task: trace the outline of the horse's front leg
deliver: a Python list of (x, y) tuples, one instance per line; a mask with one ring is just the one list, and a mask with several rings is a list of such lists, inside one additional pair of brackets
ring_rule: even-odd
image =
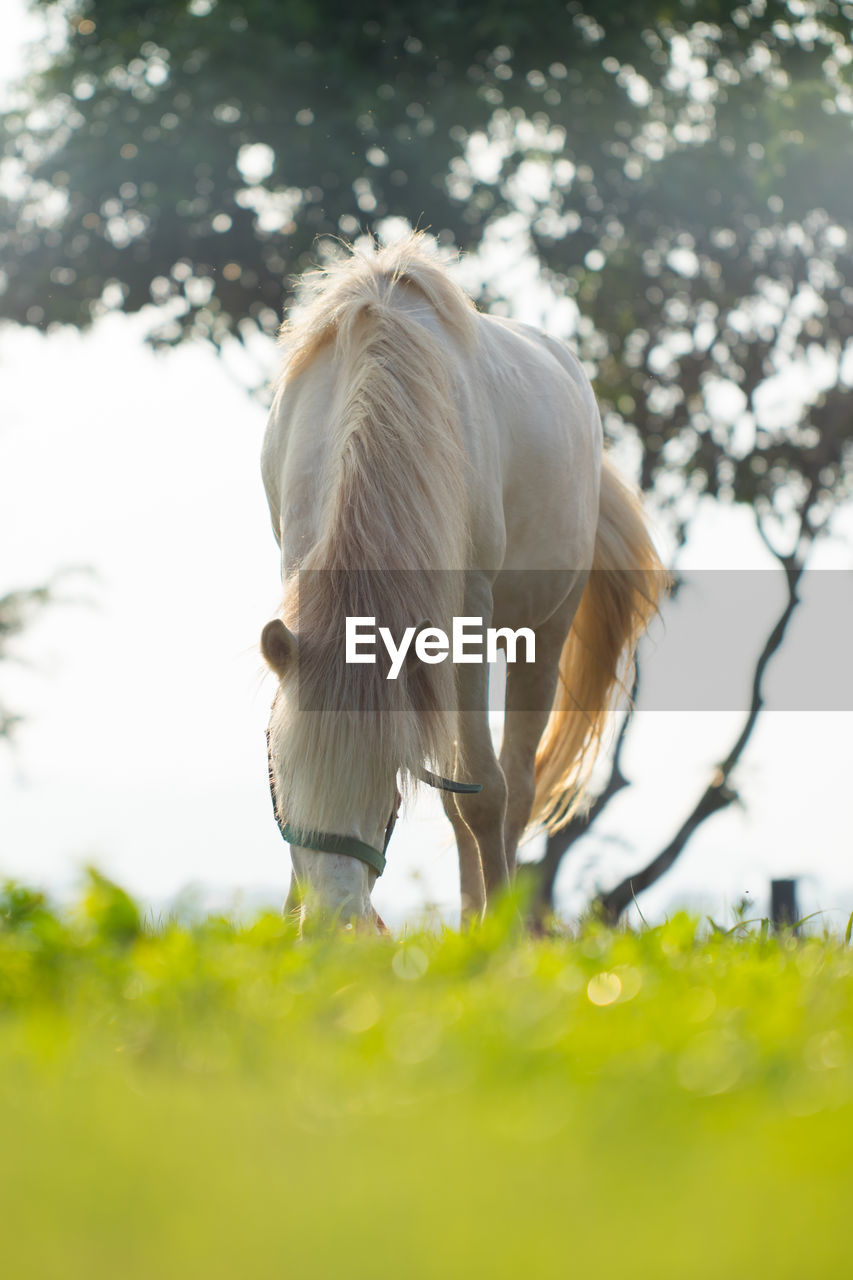
[(454, 793), (444, 790), (442, 797), (445, 813), (452, 825), (457, 845), (460, 875), (461, 919), (463, 923), (481, 919), (486, 906), (486, 892), (480, 855), (476, 839), (459, 811)]
[[(459, 698), (459, 754), (457, 775), (461, 780), (479, 783), (482, 789), (477, 793), (459, 793), (454, 796), (456, 809), (476, 844), (485, 892), (485, 906), (489, 905), (509, 881), (504, 841), (504, 828), (507, 799), (506, 781), (492, 744), (488, 714), (489, 666), (479, 664), (466, 667), (458, 674)], [(459, 844), (463, 884), (467, 881), (469, 893), (475, 902), (477, 877), (470, 844), (463, 836)]]

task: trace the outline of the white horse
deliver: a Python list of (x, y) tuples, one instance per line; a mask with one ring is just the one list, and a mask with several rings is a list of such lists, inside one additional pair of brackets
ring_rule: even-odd
[[(580, 804), (606, 716), (628, 661), (657, 603), (665, 579), (637, 499), (602, 455), (602, 427), (592, 388), (577, 358), (563, 344), (524, 324), (479, 313), (418, 235), (401, 243), (347, 259), (307, 283), (308, 306), (282, 330), (287, 360), (276, 389), (262, 454), (263, 478), (282, 558), (284, 598), (281, 614), (261, 634), (262, 655), (279, 680), (269, 727), (270, 778), (278, 821), (291, 846), (296, 900), (330, 918), (376, 921), (370, 898), (399, 801), (397, 784), (426, 778), (444, 787), (444, 805), (458, 844), (463, 912), (479, 914), (513, 876), (517, 844), (528, 826), (560, 826)], [(488, 729), (488, 665), (408, 661), (398, 680), (387, 680), (387, 666), (342, 662), (346, 618), (373, 618), (396, 638), (415, 625), (449, 628), (455, 616), (476, 617), (486, 626), (533, 629), (536, 661), (507, 666), (504, 737), (498, 758)]]

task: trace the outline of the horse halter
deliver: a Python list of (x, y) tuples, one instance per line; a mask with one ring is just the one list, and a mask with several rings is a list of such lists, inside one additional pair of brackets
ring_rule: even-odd
[[(386, 863), (386, 853), (397, 820), (401, 798), (399, 793), (386, 825), (383, 846), (381, 850), (355, 837), (298, 828), (282, 820), (278, 810), (269, 734), (268, 729), (266, 735), (269, 785), (275, 819), (283, 839), (289, 844), (318, 851), (343, 854), (360, 860), (375, 870), (378, 876), (383, 873)], [(450, 792), (465, 794), (479, 793), (482, 789), (482, 784), (458, 782), (435, 774), (424, 768), (419, 775), (420, 779), (434, 788)]]

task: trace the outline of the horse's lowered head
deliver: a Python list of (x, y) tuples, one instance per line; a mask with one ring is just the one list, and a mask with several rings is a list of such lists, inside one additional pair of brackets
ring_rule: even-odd
[(384, 866), (384, 855), (400, 802), (395, 768), (379, 740), (382, 731), (375, 714), (336, 705), (333, 696), (318, 705), (305, 690), (317, 686), (309, 678), (306, 685), (300, 679), (300, 664), (311, 666), (311, 644), (303, 645), (279, 618), (272, 621), (261, 632), (262, 657), (280, 681), (271, 711), (268, 735), (270, 785), (280, 831), (290, 845), (294, 879), (289, 905), (299, 911), (301, 923), (384, 928), (371, 902), (371, 891)]

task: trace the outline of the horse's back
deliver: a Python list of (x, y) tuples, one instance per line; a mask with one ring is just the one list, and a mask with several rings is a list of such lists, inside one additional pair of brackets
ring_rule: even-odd
[(533, 327), (514, 321), (485, 316), (481, 317), (480, 378), (488, 387), (488, 413), (478, 426), (500, 457), (501, 505), (505, 536), (502, 569), (586, 569), (591, 563), (597, 520), (601, 447), (601, 422), (592, 389), (579, 361), (568, 348)]
[[(401, 283), (391, 297), (403, 323), (423, 324), (442, 347), (453, 376), (462, 444), (469, 461), (469, 512), (472, 565), (496, 575), (505, 570), (584, 570), (591, 562), (597, 521), (601, 426), (593, 392), (578, 360), (568, 348), (528, 324), (480, 314), (476, 316), (477, 344), (466, 349), (442, 322), (442, 318), (416, 289)], [(323, 497), (323, 476), (338, 375), (334, 343), (329, 344), (279, 390), (273, 405), (263, 450), (263, 474), (274, 527), (281, 540), (285, 564), (297, 562), (313, 536)]]

